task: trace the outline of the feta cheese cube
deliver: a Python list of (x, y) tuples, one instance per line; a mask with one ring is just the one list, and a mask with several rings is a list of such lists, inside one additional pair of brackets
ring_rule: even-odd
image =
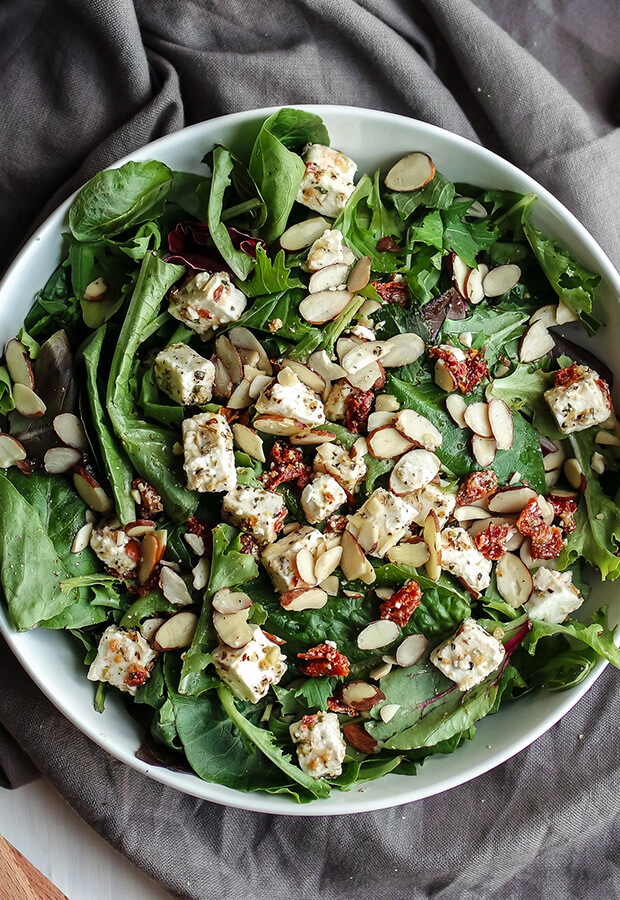
[(354, 253), (343, 242), (343, 234), (337, 229), (328, 229), (310, 247), (305, 265), (308, 271), (313, 272), (334, 264), (342, 263), (351, 266), (355, 259)]
[(305, 173), (296, 198), (298, 202), (319, 213), (335, 218), (345, 205), (354, 189), (354, 177), (358, 166), (345, 155), (325, 145), (308, 143), (303, 149), (302, 158), (306, 166)]
[(217, 674), (236, 697), (247, 702), (256, 703), (266, 695), (271, 685), (279, 683), (286, 671), (285, 657), (277, 644), (269, 639), (259, 626), (253, 626), (253, 636), (247, 644), (237, 649), (220, 643), (212, 653), (212, 658)]
[(313, 426), (325, 423), (324, 406), (318, 395), (300, 381), (294, 372), (288, 366), (279, 371), (277, 378), (262, 390), (256, 401), (256, 411), (261, 414), (275, 414), (294, 419), (305, 424)]
[(408, 502), (382, 488), (377, 488), (355, 514), (348, 517), (347, 529), (356, 539), (365, 552), (381, 558), (407, 534), (416, 511)]
[(315, 556), (319, 547), (325, 542), (320, 531), (309, 526), (304, 526), (298, 530), (269, 545), (262, 551), (261, 560), (269, 575), (276, 591), (282, 593), (305, 585), (298, 573), (296, 565), (296, 556), (302, 548), (306, 548)]
[(346, 420), (347, 398), (354, 395), (356, 391), (347, 380), (343, 378), (335, 382), (330, 390), (325, 403), (325, 416), (328, 421), (337, 422), (343, 422)]
[(121, 529), (113, 529), (104, 523), (93, 530), (90, 539), (90, 547), (105, 566), (122, 577), (134, 577), (136, 573), (136, 568), (139, 557), (139, 546)]
[(231, 491), (237, 485), (237, 475), (235, 464), (232, 432), (224, 415), (211, 413), (202, 413), (183, 421), (182, 428), (184, 447), (184, 467), (187, 477), (188, 489), (203, 492)]
[(157, 655), (137, 630), (123, 630), (112, 624), (104, 632), (100, 640), (96, 656), (89, 669), (87, 676), (89, 680), (107, 682), (122, 691), (135, 695), (137, 688), (149, 678), (153, 663)]
[(323, 521), (341, 507), (347, 501), (347, 493), (331, 475), (322, 474), (315, 477), (304, 489), (301, 496), (301, 504), (306, 515), (307, 520), (311, 525)]
[(456, 494), (449, 488), (430, 482), (421, 488), (408, 493), (403, 498), (417, 510), (413, 520), (418, 525), (423, 526), (430, 511), (434, 510), (437, 516), (440, 528), (445, 526), (456, 506)]
[(290, 735), (295, 744), (300, 768), (314, 778), (339, 776), (342, 771), (342, 763), (346, 754), (346, 745), (342, 735), (338, 718), (335, 713), (319, 711), (315, 714), (304, 716), (301, 720), (290, 725)]
[(543, 566), (533, 576), (534, 591), (524, 606), (530, 618), (551, 624), (561, 624), (570, 613), (578, 609), (582, 604), (584, 599), (577, 588), (572, 583), (572, 573), (555, 571)]
[(484, 680), (487, 676), (498, 668), (505, 656), (505, 650), (502, 642), (489, 633), (472, 618), (467, 618), (461, 624), (455, 634), (442, 643), (431, 652), (430, 660), (447, 677), (456, 683), (461, 691), (467, 691)]
[(261, 546), (277, 540), (277, 533), (282, 527), (287, 511), (284, 497), (278, 493), (243, 485), (237, 485), (234, 489), (225, 495), (222, 506), (222, 513), (225, 520), (242, 531), (251, 534)]
[(566, 434), (587, 429), (595, 425), (601, 425), (609, 418), (613, 411), (608, 386), (596, 371), (586, 366), (574, 366), (574, 380), (546, 391), (544, 396), (562, 432)]
[(198, 333), (204, 333), (213, 328), (238, 320), (246, 307), (247, 300), (244, 294), (234, 286), (228, 273), (224, 272), (213, 273), (199, 272), (180, 287), (171, 290), (169, 296), (170, 303), (169, 310), (170, 314)]
[(359, 488), (367, 473), (367, 466), (361, 452), (351, 456), (344, 448), (330, 441), (318, 446), (313, 465), (314, 472), (330, 474), (340, 483), (342, 487), (350, 493), (355, 493)]
[(215, 372), (214, 364), (201, 356), (186, 344), (176, 343), (167, 347), (158, 354), (154, 362), (154, 376), (159, 389), (181, 405), (202, 405), (208, 403), (211, 398)]
[(441, 534), (442, 541), (441, 550), (441, 567), (461, 579), (469, 589), (476, 593), (480, 593), (489, 586), (491, 578), (492, 562), (480, 553), (469, 534), (460, 525), (444, 529)]

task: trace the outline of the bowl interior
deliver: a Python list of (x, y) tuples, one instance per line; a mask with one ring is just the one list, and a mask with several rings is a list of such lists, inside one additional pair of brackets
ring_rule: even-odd
[[(110, 691), (103, 716), (93, 711), (93, 685), (87, 681), (79, 652), (65, 634), (42, 630), (16, 634), (0, 608), (0, 629), (25, 668), (46, 695), (76, 726), (115, 757), (164, 784), (208, 800), (232, 806), (271, 813), (302, 815), (342, 814), (384, 808), (430, 796), (467, 781), (500, 764), (525, 747), (556, 723), (592, 685), (605, 665), (600, 662), (579, 687), (559, 694), (540, 693), (521, 699), (517, 708), (508, 706), (479, 723), (477, 739), (462, 746), (456, 754), (429, 758), (416, 777), (388, 776), (349, 793), (333, 791), (330, 798), (299, 807), (286, 798), (264, 794), (248, 794), (205, 782), (195, 776), (153, 767), (134, 758), (142, 735), (118, 693)], [(439, 128), (392, 114), (346, 107), (314, 106), (308, 107), (322, 116), (328, 128), (332, 145), (357, 161), (359, 172), (374, 172), (379, 165), (384, 170), (407, 152), (423, 150), (431, 155), (438, 170), (453, 180), (523, 192), (534, 191), (539, 197), (532, 217), (534, 225), (559, 240), (583, 265), (602, 275), (599, 297), (605, 309), (606, 328), (595, 338), (595, 351), (614, 369), (620, 353), (613, 335), (620, 333), (620, 279), (607, 257), (578, 221), (540, 185), (510, 164), (481, 147)], [(17, 332), (34, 297), (62, 257), (62, 232), (67, 229), (68, 200), (47, 220), (16, 259), (0, 286), (0, 347)], [(274, 110), (267, 109), (236, 114), (199, 124), (156, 141), (120, 161), (158, 159), (179, 170), (204, 172), (200, 159), (216, 142), (226, 145), (243, 158), (265, 117)], [(591, 610), (608, 603), (611, 623), (620, 623), (620, 597), (611, 584), (595, 584), (588, 606)]]

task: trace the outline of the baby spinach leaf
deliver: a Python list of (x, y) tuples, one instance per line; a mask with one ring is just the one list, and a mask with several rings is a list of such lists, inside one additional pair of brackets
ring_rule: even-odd
[(119, 168), (103, 171), (94, 176), (81, 190), (72, 205), (69, 215), (69, 224), (71, 232), (76, 239), (82, 241), (93, 241), (105, 236), (116, 235), (130, 227), (150, 219), (155, 219), (163, 210), (163, 205), (172, 182), (172, 172), (165, 164), (154, 161), (144, 162), (129, 162)]
[(79, 342), (78, 338), (81, 321), (81, 311), (79, 303), (72, 291), (70, 275), (67, 265), (63, 262), (54, 272), (48, 280), (45, 286), (37, 295), (34, 303), (25, 317), (24, 326), (32, 337), (41, 342), (48, 338), (60, 328), (65, 330), (73, 342)]
[(234, 164), (230, 151), (218, 145), (213, 152), (213, 174), (208, 203), (207, 220), (211, 237), (217, 249), (239, 279), (245, 281), (254, 266), (254, 260), (242, 250), (235, 249), (227, 228), (222, 219), (226, 189), (231, 185), (230, 177)]
[(5, 415), (16, 407), (15, 405), (12, 393), (12, 383), (6, 367), (2, 365), (0, 368), (0, 414)]
[(422, 591), (420, 604), (413, 614), (403, 634), (422, 633), (429, 638), (443, 635), (455, 629), (463, 620), (471, 614), (471, 599), (468, 592), (457, 586), (449, 576), (442, 574), (438, 582), (433, 581), (412, 567), (387, 563), (375, 567), (378, 587), (384, 586), (397, 587), (412, 579), (417, 581)]
[(208, 193), (210, 186), (210, 178), (197, 174), (179, 171), (173, 171), (171, 184), (167, 197), (167, 203), (174, 203), (186, 213), (200, 221), (205, 220), (206, 207), (199, 193), (199, 189), (204, 190)]

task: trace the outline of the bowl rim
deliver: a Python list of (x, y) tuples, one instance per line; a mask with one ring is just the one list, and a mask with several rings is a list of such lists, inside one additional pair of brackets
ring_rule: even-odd
[[(297, 805), (290, 798), (261, 792), (243, 792), (203, 780), (193, 773), (180, 773), (148, 764), (120, 748), (111, 749), (109, 739), (95, 728), (81, 722), (69, 703), (55, 693), (54, 687), (32, 666), (22, 645), (31, 632), (19, 633), (14, 630), (4, 608), (0, 606), (0, 630), (12, 651), (42, 692), (63, 715), (84, 734), (115, 758), (155, 781), (195, 797), (235, 808), (274, 814), (302, 816), (346, 815), (390, 808), (436, 795), (470, 781), (506, 762), (542, 736), (573, 707), (598, 679), (607, 665), (605, 660), (599, 660), (582, 683), (566, 692), (550, 712), (533, 724), (525, 735), (502, 750), (480, 758), (479, 762), (468, 767), (465, 777), (459, 771), (430, 786), (418, 787), (417, 776), (400, 776), (399, 786), (403, 788), (398, 796), (368, 798), (354, 802), (355, 793), (333, 792), (330, 798)], [(566, 223), (577, 239), (596, 260), (599, 274), (620, 294), (620, 277), (606, 253), (573, 213), (542, 185), (514, 164), (472, 140), (441, 127), (399, 114), (345, 105), (323, 104), (293, 104), (293, 108), (313, 112), (321, 116), (337, 115), (352, 121), (362, 116), (365, 122), (384, 125), (392, 121), (412, 126), (423, 140), (425, 135), (463, 147), (479, 161), (490, 160), (534, 193), (541, 202)], [(161, 137), (130, 152), (106, 168), (113, 169), (135, 159), (157, 159), (159, 151), (193, 139), (204, 131), (259, 122), (285, 106), (279, 105), (232, 113), (199, 122)], [(29, 238), (13, 259), (0, 282), (0, 301), (18, 277), (23, 265), (36, 255), (37, 244), (42, 240), (53, 236), (62, 225), (80, 187), (57, 206)], [(388, 775), (383, 778), (391, 779), (399, 776)]]

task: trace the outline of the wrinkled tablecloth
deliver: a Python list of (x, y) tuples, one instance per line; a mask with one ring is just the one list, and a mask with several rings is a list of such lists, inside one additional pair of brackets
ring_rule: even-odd
[[(168, 0), (5, 0), (0, 7), (0, 227), (0, 270), (34, 228), (62, 199), (100, 169), (147, 142), (194, 122), (239, 110), (279, 104), (334, 103), (382, 109), (416, 117), (479, 141), (527, 171), (559, 197), (596, 237), (616, 265), (620, 265), (620, 62), (620, 9), (616, 0), (332, 0)], [(620, 688), (618, 673), (608, 668), (587, 696), (551, 731), (508, 763), (448, 793), (390, 810), (339, 818), (284, 818), (224, 808), (173, 792), (115, 761), (67, 722), (28, 679), (4, 643), (0, 643), (0, 761), (5, 783), (17, 787), (40, 769), (91, 826), (177, 897), (197, 899), (396, 900), (509, 900), (534, 896), (554, 900), (608, 898), (620, 896), (620, 762), (617, 725)]]

